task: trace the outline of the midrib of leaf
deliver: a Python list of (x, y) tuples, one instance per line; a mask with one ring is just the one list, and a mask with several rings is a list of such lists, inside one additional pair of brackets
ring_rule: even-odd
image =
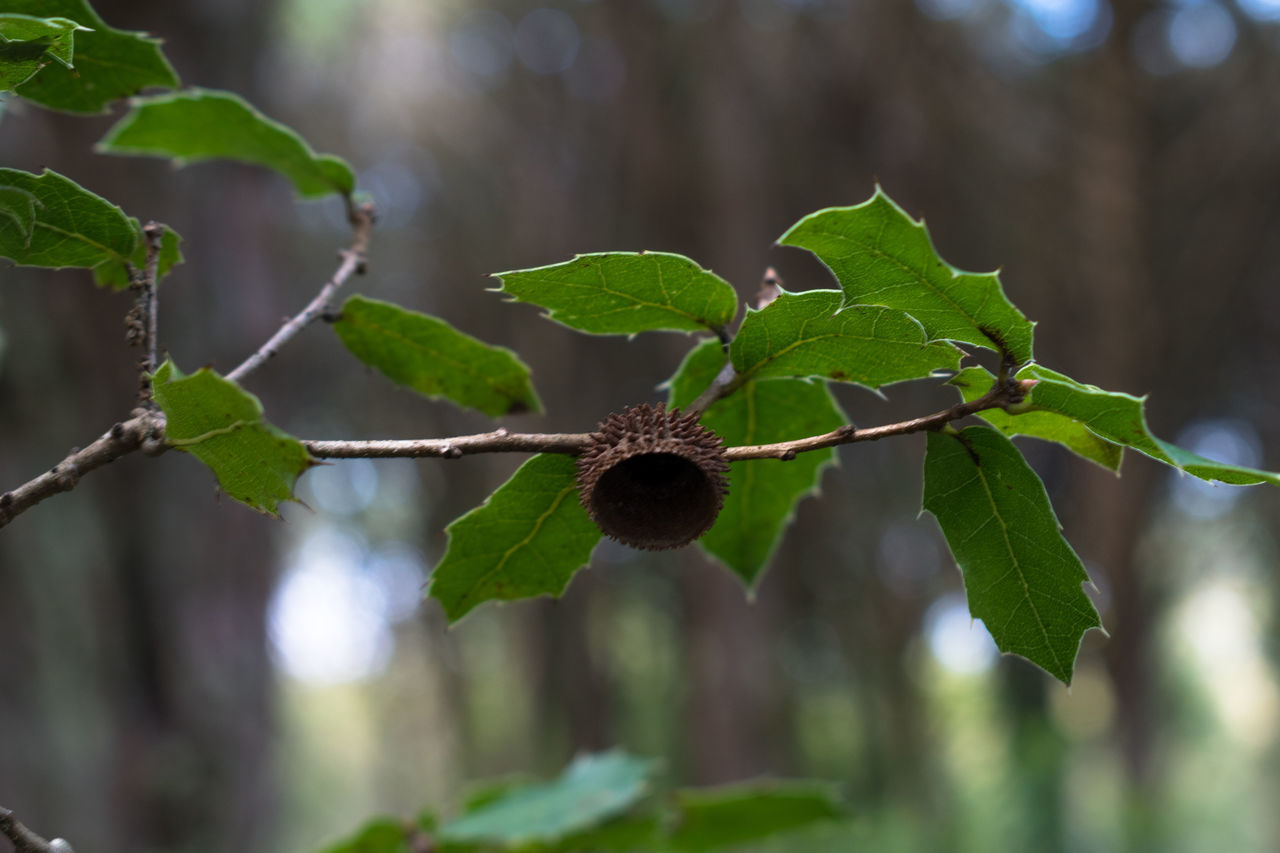
[[(949, 304), (959, 313), (969, 319), (977, 331), (999, 348), (979, 326), (977, 319), (945, 292), (941, 290), (929, 280), (927, 276), (905, 265), (897, 258), (883, 251), (878, 245), (888, 224), (882, 223), (874, 244), (867, 244), (847, 235), (815, 229), (817, 233), (848, 243), (861, 246), (869, 252), (887, 261), (913, 277)], [(908, 226), (914, 229), (919, 227), (913, 222)], [(985, 307), (987, 295), (981, 307)]]
[(485, 584), (504, 567), (514, 553), (527, 545), (537, 534), (545, 522), (555, 511), (563, 501), (566, 495), (576, 489), (576, 481), (561, 489), (549, 508), (537, 518), (531, 530), (524, 539), (512, 546), (504, 552), (501, 558), (489, 571), (484, 573), (478, 581), (472, 585), (472, 591), (462, 599), (462, 603), (469, 604), (475, 597), (475, 591)]
[(198, 444), (216, 436), (229, 434), (244, 427), (265, 426), (261, 421), (250, 421), (241, 419), (224, 427), (212, 429), (202, 434), (188, 438), (180, 439), (166, 438), (167, 442), (174, 447)]
[[(700, 325), (707, 326), (706, 318), (699, 318), (688, 312), (669, 304), (665, 305), (650, 302), (632, 295), (613, 290), (606, 282), (604, 271), (601, 265), (594, 264), (602, 291), (635, 303), (632, 307), (649, 307), (674, 313)], [(670, 300), (670, 296), (666, 289), (663, 277), (661, 263), (655, 263), (659, 285), (664, 297)], [(587, 286), (571, 282), (556, 283), (557, 284), (581, 289)], [(619, 308), (608, 311), (604, 311), (594, 316), (598, 317), (628, 309)]]
[(33, 224), (33, 228), (42, 228), (66, 239), (72, 240), (95, 248), (107, 254), (116, 259), (127, 262), (127, 258), (109, 247), (90, 239), (82, 233), (72, 232), (38, 220)]
[[(1069, 667), (1063, 667), (1030, 593), (1030, 589), (1020, 563), (1010, 540), (1008, 527), (1000, 515), (990, 484), (979, 465), (977, 475), (988, 498), (994, 518), (1000, 527), (1005, 545), (1013, 563), (1013, 571), (1017, 576), (1024, 593), (1023, 598), (1032, 611), (1045, 644), (1053, 658), (1056, 668), (1063, 672), (1069, 671)], [(1002, 634), (1016, 614), (1018, 608), (1014, 608), (1001, 630)], [(1001, 581), (1003, 577), (992, 582), (988, 588), (992, 588)]]
[(427, 356), (432, 357), (449, 365), (479, 381), (486, 386), (505, 396), (519, 395), (519, 391), (512, 391), (493, 381), (486, 375), (478, 372), (468, 363), (458, 361), (445, 354), (424, 345), (367, 318), (360, 318), (349, 321), (355, 324), (362, 324), (366, 327), (380, 332), (386, 336), (399, 341)]

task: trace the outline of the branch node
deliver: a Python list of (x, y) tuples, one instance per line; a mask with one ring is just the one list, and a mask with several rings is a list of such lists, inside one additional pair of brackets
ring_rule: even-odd
[(448, 459), (455, 459), (460, 458), (463, 454), (461, 448), (449, 445), (447, 445), (441, 449), (441, 457)]
[(7, 509), (13, 502), (13, 494), (10, 492), (6, 492), (0, 495), (0, 509)]

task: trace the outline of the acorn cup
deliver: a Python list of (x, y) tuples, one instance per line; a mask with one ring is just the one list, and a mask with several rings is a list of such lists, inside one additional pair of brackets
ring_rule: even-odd
[(681, 415), (678, 410), (667, 411), (664, 404), (653, 407), (646, 403), (612, 414), (601, 423), (578, 460), (579, 497), (591, 518), (607, 536), (631, 547), (654, 550), (682, 547), (705, 533), (713, 525), (728, 490), (727, 473), (729, 469), (719, 436), (697, 423), (697, 415)]

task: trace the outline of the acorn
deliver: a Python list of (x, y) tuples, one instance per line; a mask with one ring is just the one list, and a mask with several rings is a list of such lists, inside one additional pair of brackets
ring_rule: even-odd
[(683, 415), (677, 410), (667, 411), (664, 403), (653, 407), (646, 403), (609, 415), (592, 435), (578, 462), (579, 497), (591, 518), (607, 536), (632, 547), (654, 550), (682, 547), (705, 533), (713, 525), (728, 490), (727, 473), (729, 469), (720, 438), (697, 422), (697, 414)]

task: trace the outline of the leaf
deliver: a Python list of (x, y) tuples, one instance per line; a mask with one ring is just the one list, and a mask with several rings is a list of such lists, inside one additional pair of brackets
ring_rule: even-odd
[(923, 508), (936, 517), (962, 573), (972, 616), (983, 621), (1000, 651), (1022, 656), (1069, 685), (1075, 660), (1085, 630), (1102, 626), (1096, 610), (1080, 585), (1089, 579), (1079, 559), (1064, 538), (1041, 481), (1009, 439), (996, 429), (972, 425), (957, 435), (929, 432), (924, 468)]
[[(817, 493), (822, 471), (836, 462), (836, 450), (832, 448), (800, 454), (793, 460), (747, 460), (730, 463), (730, 488), (715, 524), (699, 541), (700, 546), (735, 572), (749, 587), (756, 582), (780, 542), (783, 530), (794, 516), (795, 507), (805, 496)], [(748, 382), (732, 395), (715, 403), (700, 421), (722, 438), (726, 446), (750, 445), (784, 441), (828, 432), (848, 422), (825, 385), (796, 379), (773, 379)], [(671, 381), (670, 403), (673, 407), (688, 405), (714, 378), (725, 361), (718, 340), (706, 340), (692, 351)]]
[(1217, 462), (1157, 438), (1151, 433), (1146, 421), (1144, 407), (1145, 399), (1122, 393), (1103, 391), (1095, 386), (1079, 383), (1061, 374), (1038, 365), (1031, 365), (1018, 373), (1019, 378), (1031, 378), (1039, 380), (1032, 390), (1029, 400), (1031, 409), (1056, 413), (1077, 420), (1104, 439), (1133, 448), (1157, 460), (1204, 480), (1215, 480), (1234, 485), (1251, 485), (1265, 483), (1280, 485), (1280, 474)]
[(886, 384), (926, 377), (941, 368), (958, 369), (961, 351), (946, 342), (927, 342), (925, 332), (916, 320), (900, 310), (868, 305), (855, 305), (841, 311), (843, 296), (839, 291), (822, 290), (799, 293), (783, 292), (763, 310), (749, 310), (729, 350), (737, 374), (744, 379), (774, 377), (819, 377), (857, 384), (875, 390)]
[(565, 263), (494, 274), (503, 283), (498, 292), (509, 294), (514, 301), (533, 303), (547, 309), (549, 319), (590, 334), (631, 334), (653, 330), (692, 331), (720, 329), (733, 319), (738, 304), (735, 292), (727, 282), (684, 256), (659, 252), (581, 254)]
[(711, 789), (688, 789), (675, 792), (679, 818), (666, 846), (673, 850), (701, 852), (760, 841), (777, 834), (847, 817), (846, 811), (832, 785), (827, 783), (799, 781), (783, 782), (766, 781), (732, 785)]
[(152, 377), (155, 400), (166, 416), (166, 440), (169, 445), (193, 455), (213, 470), (223, 491), (233, 498), (259, 511), (275, 516), (280, 501), (291, 500), (296, 477), (316, 463), (299, 441), (266, 422), (259, 399), (205, 367), (186, 377), (170, 361), (166, 361)]
[(369, 821), (351, 837), (323, 848), (322, 853), (414, 853), (403, 821), (388, 817), (379, 817)]
[[(1053, 412), (1032, 410), (1011, 414), (1001, 409), (989, 409), (976, 414), (1010, 437), (1021, 435), (1058, 443), (1080, 456), (1118, 474), (1123, 454), (1123, 447), (1098, 436), (1077, 420)], [(947, 383), (956, 387), (966, 403), (979, 398), (992, 387), (996, 378), (983, 367), (968, 367)]]
[(4, 192), (4, 215), (0, 217), (0, 255), (20, 265), (57, 268), (74, 267), (97, 267), (103, 264), (125, 264), (135, 251), (138, 235), (130, 219), (121, 209), (56, 172), (47, 169), (39, 175), (17, 170), (0, 168), (0, 187)]
[(647, 793), (654, 762), (636, 758), (616, 750), (576, 758), (555, 781), (515, 790), (443, 826), (437, 836), (447, 841), (488, 841), (508, 844), (549, 843), (596, 825), (627, 810)]
[(336, 156), (315, 154), (296, 132), (278, 122), (269, 119), (237, 95), (215, 90), (192, 88), (179, 92), (133, 99), (130, 112), (120, 119), (97, 145), (98, 150), (105, 153), (170, 157), (179, 165), (214, 159), (227, 159), (271, 168), (289, 178), (302, 198), (318, 198), (333, 192), (349, 196), (355, 189), (355, 176), (348, 164)]
[[(184, 262), (180, 247), (182, 238), (167, 225), (162, 225), (161, 245), (157, 263), (157, 283), (171, 271), (172, 267)], [(118, 291), (131, 285), (129, 268), (124, 262), (111, 258), (94, 267), (93, 271), (95, 284), (111, 286)], [(136, 242), (134, 251), (128, 262), (137, 270), (145, 270), (147, 249), (146, 240), (141, 223), (135, 217), (130, 217), (130, 222), (135, 232)]]
[(912, 219), (878, 187), (871, 199), (857, 206), (823, 209), (800, 220), (778, 240), (779, 244), (804, 248), (814, 253), (833, 271), (844, 293), (844, 305), (880, 305), (904, 311), (919, 320), (931, 340), (955, 340), (1005, 352), (1018, 364), (1031, 360), (1033, 325), (1005, 298), (997, 273), (980, 274), (961, 271), (942, 260), (933, 247), (923, 222)]
[(144, 34), (114, 29), (106, 25), (84, 0), (4, 0), (0, 5), (4, 12), (69, 19), (86, 28), (76, 32), (74, 44), (74, 67), (57, 62), (51, 63), (15, 89), (17, 94), (49, 108), (76, 113), (102, 113), (113, 100), (135, 94), (149, 86), (172, 87), (179, 85), (177, 76), (160, 49), (160, 41)]
[(20, 14), (0, 13), (0, 91), (9, 91), (24, 82), (51, 62), (56, 62), (70, 68), (74, 51), (74, 32), (86, 30), (74, 21), (64, 18), (42, 18)]
[(575, 459), (561, 454), (539, 454), (529, 459), (483, 504), (448, 525), (449, 543), (445, 554), (432, 576), (429, 595), (440, 601), (450, 622), (454, 622), (481, 603), (490, 600), (512, 600), (545, 595), (559, 597), (574, 574), (589, 562), (590, 554), (602, 535), (578, 500)]
[(492, 416), (542, 410), (531, 384), (529, 368), (509, 349), (486, 344), (457, 330), (444, 321), (388, 303), (354, 295), (347, 300), (333, 328), (346, 347), (361, 361), (375, 368), (395, 382), (430, 397), (444, 397), (462, 406), (474, 408)]

